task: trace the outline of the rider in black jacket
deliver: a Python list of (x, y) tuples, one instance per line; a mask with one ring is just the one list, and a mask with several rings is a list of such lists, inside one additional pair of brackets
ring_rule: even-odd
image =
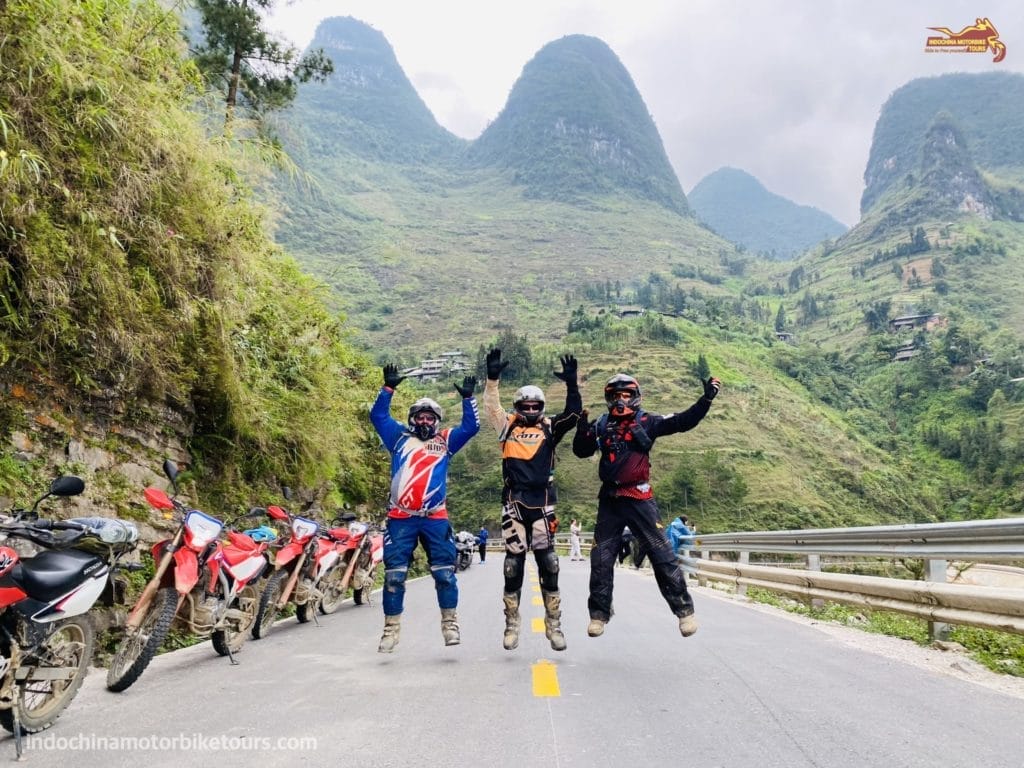
[(650, 449), (659, 437), (693, 429), (705, 417), (722, 384), (714, 376), (703, 382), (704, 394), (690, 408), (678, 414), (662, 415), (645, 413), (640, 407), (641, 391), (636, 378), (619, 373), (607, 382), (604, 392), (609, 413), (589, 423), (584, 410), (573, 441), (573, 453), (580, 458), (590, 457), (600, 450), (599, 476), (602, 481), (591, 558), (588, 634), (592, 637), (602, 635), (612, 613), (613, 567), (622, 545), (623, 531), (627, 525), (650, 559), (660, 591), (679, 621), (680, 632), (686, 638), (697, 631), (693, 602), (661, 522), (650, 484)]

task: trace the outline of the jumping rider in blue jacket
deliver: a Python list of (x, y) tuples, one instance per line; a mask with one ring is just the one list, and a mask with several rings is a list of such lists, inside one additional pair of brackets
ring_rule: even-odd
[(441, 407), (429, 398), (420, 398), (410, 408), (405, 426), (390, 416), (390, 408), (394, 389), (405, 379), (394, 365), (389, 364), (383, 367), (384, 383), (370, 412), (370, 420), (391, 455), (391, 485), (387, 526), (384, 539), (385, 580), (383, 598), (385, 625), (378, 651), (390, 654), (398, 643), (407, 572), (417, 542), (423, 542), (441, 611), (441, 628), (446, 646), (461, 642), (457, 617), (458, 590), (455, 572), (456, 550), (446, 506), (447, 461), (481, 429), (474, 392), (476, 377), (468, 376), (455, 388), (462, 398), (463, 415), (459, 427), (438, 429), (444, 415)]

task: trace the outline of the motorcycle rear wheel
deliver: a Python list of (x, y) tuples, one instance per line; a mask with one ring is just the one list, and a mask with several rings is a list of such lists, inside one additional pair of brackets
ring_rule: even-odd
[(224, 656), (239, 652), (254, 626), (260, 597), (254, 585), (248, 583), (238, 594), (232, 607), (237, 610), (242, 612), (243, 617), (229, 621), (233, 626), (217, 630), (212, 633), (211, 638), (214, 649), (219, 655)]
[(118, 692), (126, 690), (138, 679), (151, 661), (156, 652), (167, 636), (177, 611), (178, 593), (173, 587), (165, 587), (158, 590), (151, 603), (137, 630), (127, 633), (118, 646), (107, 673), (106, 686), (109, 691)]
[(252, 629), (252, 638), (257, 639), (265, 636), (270, 632), (279, 612), (278, 604), (290, 574), (287, 569), (283, 568), (274, 573), (267, 582), (259, 601), (259, 605)]
[(334, 613), (344, 600), (346, 590), (341, 587), (347, 565), (344, 561), (340, 561), (329, 569), (320, 580), (318, 587), (322, 595), (318, 608), (321, 614), (328, 615)]
[[(95, 632), (86, 616), (77, 616), (59, 622), (37, 651), (27, 657), (17, 672), (18, 699), (16, 705), (21, 733), (35, 733), (51, 726), (74, 698), (83, 682), (93, 655), (95, 643)], [(0, 710), (0, 726), (13, 734), (14, 730), (14, 709)], [(38, 670), (66, 670), (68, 674), (65, 680), (41, 678), (32, 680)]]

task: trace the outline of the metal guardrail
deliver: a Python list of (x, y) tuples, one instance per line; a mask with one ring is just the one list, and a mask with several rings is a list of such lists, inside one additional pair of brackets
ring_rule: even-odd
[(696, 549), (706, 552), (722, 551), (850, 555), (954, 559), (979, 561), (1024, 560), (1024, 518), (909, 525), (710, 534), (698, 534), (695, 540)]
[[(911, 525), (710, 534), (696, 535), (694, 546), (701, 558), (692, 561), (701, 584), (709, 580), (732, 583), (741, 594), (748, 585), (791, 594), (814, 601), (826, 600), (876, 609), (900, 612), (929, 620), (932, 637), (944, 637), (948, 632), (948, 624), (960, 624), (1024, 634), (1024, 589), (945, 583), (949, 559), (982, 562), (1024, 560), (1024, 518)], [(926, 581), (918, 581), (849, 574), (821, 573), (820, 555), (920, 558), (925, 561)], [(807, 558), (806, 570), (749, 564), (750, 553), (801, 554)], [(709, 555), (724, 552), (738, 552), (738, 562), (714, 561)]]

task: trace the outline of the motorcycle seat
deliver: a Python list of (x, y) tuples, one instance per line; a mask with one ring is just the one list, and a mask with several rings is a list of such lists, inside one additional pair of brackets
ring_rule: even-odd
[(28, 596), (41, 602), (49, 602), (69, 592), (87, 579), (87, 572), (95, 569), (97, 564), (102, 564), (103, 560), (95, 555), (72, 549), (61, 551), (44, 551), (34, 556), (24, 559), (12, 570), (11, 577), (20, 584)]

